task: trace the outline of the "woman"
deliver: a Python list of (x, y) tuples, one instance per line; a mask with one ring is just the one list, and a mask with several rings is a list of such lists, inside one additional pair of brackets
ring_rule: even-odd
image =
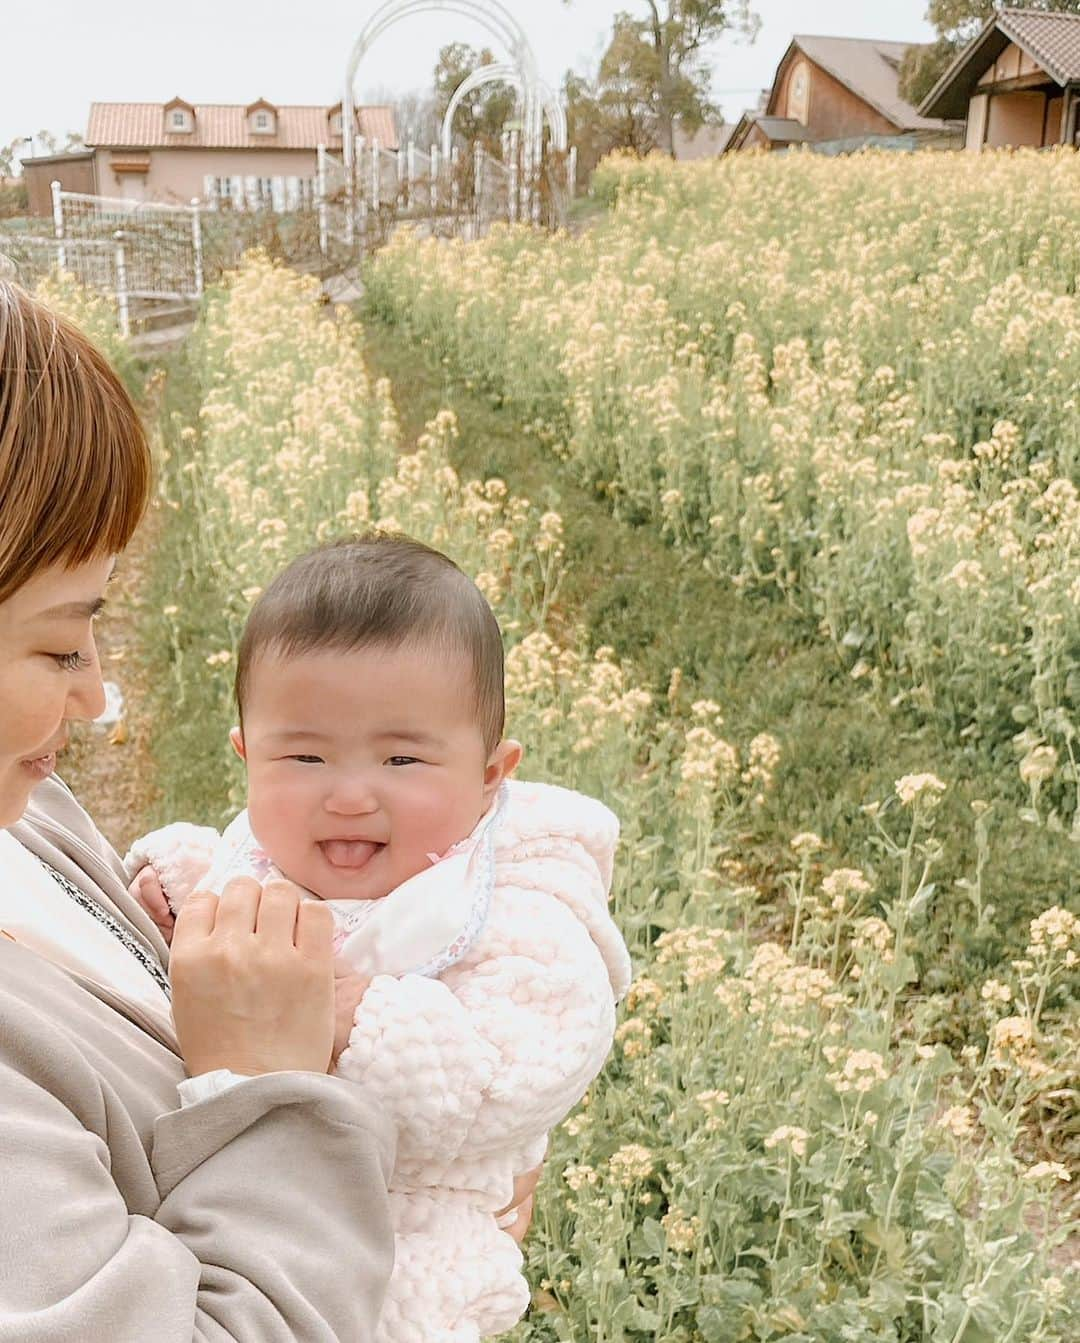
[[(335, 990), (329, 911), (284, 884), (231, 883), (221, 898), (194, 896), (173, 933), (171, 1021), (166, 947), (153, 923), (128, 895), (121, 863), (64, 785), (50, 777), (70, 721), (96, 717), (105, 703), (92, 630), (116, 555), (125, 547), (146, 505), (151, 471), (146, 443), (131, 401), (103, 359), (78, 332), (15, 287), (0, 281), (0, 931), (0, 1343), (139, 1343), (190, 1340), (364, 1340), (371, 1337), (391, 1265), (392, 1239), (385, 1192), (395, 1140), (386, 1119), (355, 1089), (327, 1075), (334, 1039)], [(349, 1022), (359, 993), (338, 987), (338, 1017)]]

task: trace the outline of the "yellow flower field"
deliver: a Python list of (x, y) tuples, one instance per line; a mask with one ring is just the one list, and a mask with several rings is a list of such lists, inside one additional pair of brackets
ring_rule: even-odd
[[(448, 550), (482, 585), (506, 632), (509, 729), (527, 744), (527, 773), (601, 795), (624, 821), (613, 901), (637, 968), (607, 1070), (553, 1138), (527, 1253), (534, 1308), (512, 1337), (520, 1343), (729, 1343), (738, 1339), (815, 1343), (1067, 1343), (1079, 1334), (1073, 1183), (1080, 922), (1065, 892), (1026, 924), (1023, 951), (974, 985), (966, 1018), (946, 1020), (920, 978), (927, 919), (941, 873), (962, 866), (939, 820), (955, 786), (949, 760), (927, 760), (863, 802), (873, 861), (847, 853), (792, 814), (771, 841), (782, 857), (768, 891), (739, 860), (746, 834), (769, 809), (790, 748), (770, 723), (741, 738), (725, 706), (693, 691), (674, 667), (667, 695), (641, 683), (634, 665), (577, 631), (559, 599), (568, 571), (564, 517), (519, 495), (511, 477), (469, 481), (453, 467), (459, 423), (445, 411), (404, 454), (390, 386), (368, 378), (356, 318), (320, 307), (314, 284), (254, 256), (208, 303), (184, 360), (190, 395), (170, 405), (159, 494), (167, 519), (154, 612), (146, 625), (173, 731), (158, 752), (162, 813), (218, 823), (238, 804), (240, 777), (227, 749), (233, 647), (247, 607), (281, 561), (327, 535), (374, 526), (403, 530)], [(398, 240), (373, 264), (370, 300), (479, 384), (498, 390), (535, 439), (604, 491), (620, 514), (654, 526), (741, 593), (767, 592), (804, 613), (812, 637), (834, 640), (854, 681), (877, 677), (898, 702), (946, 719), (955, 739), (1001, 757), (1005, 803), (1065, 830), (1075, 823), (1071, 674), (1077, 610), (1076, 416), (1066, 407), (1080, 374), (1077, 301), (1080, 164), (1053, 155), (993, 160), (976, 174), (956, 158), (761, 159), (696, 169), (612, 163), (599, 182), (619, 202), (609, 219), (575, 240), (506, 231), (471, 246)], [(982, 921), (988, 806), (978, 804), (968, 900)]]
[(810, 153), (689, 165), (616, 159), (600, 169), (594, 189), (616, 201), (609, 219), (571, 239), (503, 229), (477, 244), (442, 245), (401, 232), (371, 268), (370, 300), (383, 315), (427, 342), (463, 376), (500, 393), (532, 432), (633, 521), (651, 520), (678, 547), (697, 552), (720, 584), (780, 594), (841, 649), (854, 677), (885, 678), (891, 692), (1001, 762), (1038, 817), (1080, 831), (1076, 733), (1080, 703), (1075, 657), (1080, 644), (1080, 237), (1080, 159), (1063, 151), (992, 156), (864, 154), (840, 162)]

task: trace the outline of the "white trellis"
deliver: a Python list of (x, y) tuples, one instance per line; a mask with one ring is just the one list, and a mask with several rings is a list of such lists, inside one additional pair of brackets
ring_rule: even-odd
[(197, 201), (190, 206), (175, 206), (64, 191), (58, 181), (52, 183), (53, 216), (57, 263), (62, 270), (68, 267), (68, 254), (76, 244), (88, 241), (115, 241), (117, 234), (123, 232), (125, 243), (125, 289), (129, 296), (150, 299), (197, 299), (203, 293), (204, 279), (201, 213)]
[[(367, 50), (391, 27), (403, 19), (431, 12), (450, 12), (472, 19), (486, 29), (509, 53), (510, 63), (522, 96), (522, 172), (529, 188), (539, 175), (543, 153), (545, 116), (548, 122), (554, 147), (564, 152), (567, 147), (566, 112), (558, 98), (541, 82), (535, 57), (522, 25), (499, 0), (386, 0), (368, 20), (355, 43), (347, 67), (342, 108), (343, 155), (349, 204), (347, 221), (351, 229), (358, 186), (361, 206), (364, 198), (362, 186), (363, 166), (358, 155), (355, 119), (355, 77)], [(448, 157), (450, 150), (444, 128), (443, 159)], [(534, 194), (532, 209), (536, 213), (540, 202)]]
[(524, 85), (520, 72), (514, 64), (507, 62), (497, 62), (479, 67), (463, 80), (450, 98), (441, 126), (441, 142), (444, 157), (448, 157), (452, 148), (453, 121), (458, 109), (465, 98), (478, 89), (492, 83), (506, 83), (514, 89), (517, 100), (517, 115), (521, 117)]
[[(511, 219), (536, 217), (540, 204), (535, 179), (541, 160), (535, 146), (531, 147), (527, 137), (523, 145), (520, 131), (515, 130), (504, 135), (503, 154), (510, 181), (508, 195), (508, 214)], [(457, 88), (449, 101), (442, 125), (441, 136), (444, 156), (449, 156), (452, 146), (454, 117), (465, 98), (475, 91), (490, 84), (505, 83), (515, 90), (517, 105), (516, 111), (519, 124), (524, 119), (526, 89), (520, 71), (510, 62), (496, 62), (478, 67)], [(541, 85), (545, 101), (555, 101), (547, 85)], [(555, 139), (555, 147), (565, 150), (565, 143)], [(560, 129), (565, 138), (565, 121)]]

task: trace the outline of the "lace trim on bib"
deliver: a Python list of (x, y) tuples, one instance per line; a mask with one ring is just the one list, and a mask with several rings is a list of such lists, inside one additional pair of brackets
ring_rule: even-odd
[(498, 804), (483, 833), (478, 852), (479, 874), (477, 884), (477, 894), (464, 927), (451, 944), (431, 960), (413, 972), (425, 977), (437, 978), (463, 958), (479, 938), (487, 922), (495, 885), (496, 869), (494, 848), (496, 831), (508, 803), (508, 789), (504, 783), (500, 789)]

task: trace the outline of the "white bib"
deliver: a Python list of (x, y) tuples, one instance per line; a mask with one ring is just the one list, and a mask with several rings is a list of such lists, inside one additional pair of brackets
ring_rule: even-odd
[[(434, 978), (461, 959), (478, 938), (486, 921), (495, 881), (494, 841), (496, 829), (506, 805), (508, 793), (504, 783), (492, 807), (465, 840), (453, 846), (448, 853), (377, 901), (327, 900), (338, 929), (338, 951), (359, 973), (400, 975), (414, 973)], [(225, 830), (218, 855), (199, 887), (219, 894), (227, 880), (240, 876), (250, 876), (262, 882), (281, 875), (253, 836), (246, 811), (239, 814)]]

